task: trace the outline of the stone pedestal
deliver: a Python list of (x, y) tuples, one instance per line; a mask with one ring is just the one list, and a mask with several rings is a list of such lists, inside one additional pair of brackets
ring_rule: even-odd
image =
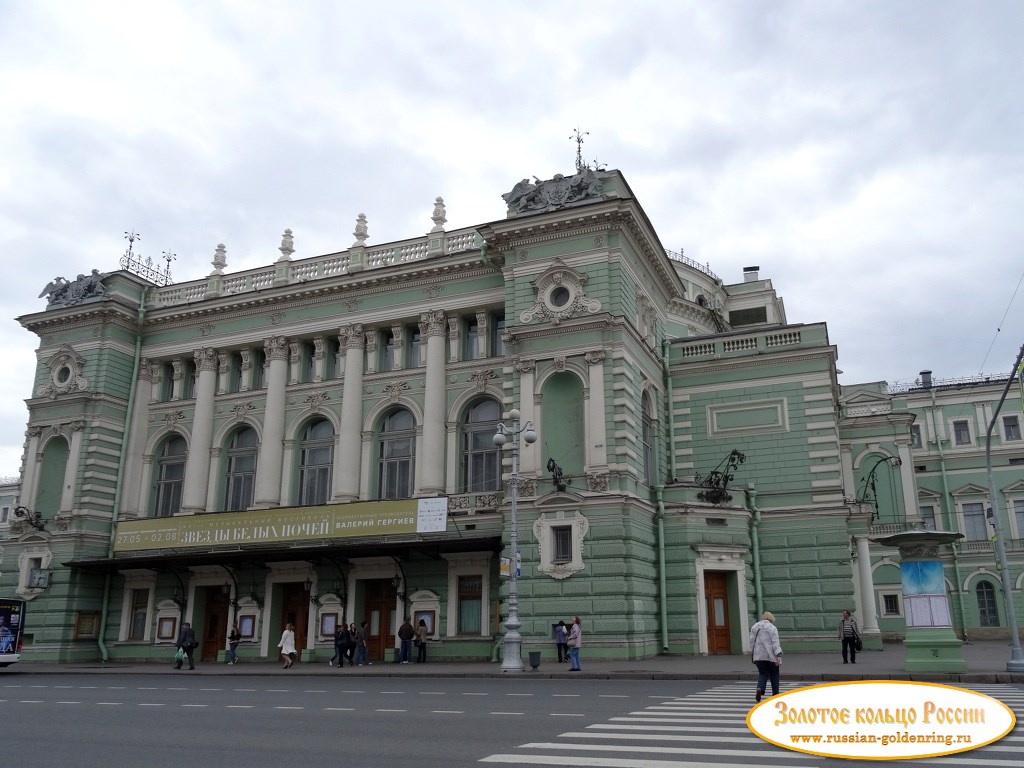
[(901, 561), (900, 567), (906, 625), (904, 645), (906, 653), (905, 668), (907, 672), (937, 672), (952, 673), (967, 671), (962, 652), (962, 643), (953, 630), (950, 606), (945, 587), (943, 562), (938, 558), (938, 546), (964, 537), (961, 533), (919, 530), (872, 539), (877, 544), (898, 547)]

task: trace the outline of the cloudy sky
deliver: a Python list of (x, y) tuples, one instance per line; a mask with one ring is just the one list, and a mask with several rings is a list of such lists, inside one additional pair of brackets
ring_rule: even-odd
[(65, 2), (0, 0), (0, 242), (5, 270), (0, 328), (0, 478), (19, 473), (37, 339), (13, 318), (45, 308), (37, 294), (55, 276), (117, 269), (126, 230), (138, 231), (143, 257), (174, 252), (173, 277), (184, 282), (207, 275), (216, 243), (227, 244), (229, 272), (273, 262), (284, 227), (295, 230), (295, 259), (348, 248), (358, 212), (367, 213), (371, 245), (425, 234), (436, 194), (445, 196), (449, 230), (503, 217), (502, 194), (521, 178), (574, 170), (573, 128), (587, 131), (583, 157), (622, 170), (666, 246), (707, 265), (727, 282), (741, 282), (743, 266), (758, 265), (784, 298), (790, 323), (827, 321), (845, 384), (876, 380), (911, 381), (926, 367), (940, 378), (1008, 372), (1024, 339), (1024, 152), (1024, 2), (856, 1), (574, 2), (269, 2)]

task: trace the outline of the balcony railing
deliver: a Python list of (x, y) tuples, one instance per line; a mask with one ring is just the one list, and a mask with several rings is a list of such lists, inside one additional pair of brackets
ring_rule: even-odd
[[(480, 247), (481, 239), (474, 228), (430, 235), (373, 248), (357, 248), (286, 263), (285, 281), (288, 285), (342, 276), (351, 273), (357, 264), (361, 270), (372, 270), (425, 260), (431, 255), (439, 255), (436, 250), (431, 252), (431, 241), (442, 240), (441, 254), (452, 254)], [(278, 274), (278, 264), (225, 275), (221, 278), (220, 296), (233, 296), (265, 290), (274, 287)], [(211, 285), (215, 280), (214, 275), (200, 280), (172, 284), (156, 289), (153, 302), (156, 307), (168, 307), (197, 302), (212, 297)]]

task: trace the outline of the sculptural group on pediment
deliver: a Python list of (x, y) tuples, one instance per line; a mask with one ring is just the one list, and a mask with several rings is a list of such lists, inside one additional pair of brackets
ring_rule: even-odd
[(58, 276), (44, 287), (39, 297), (47, 296), (48, 306), (72, 306), (78, 304), (87, 299), (100, 297), (104, 295), (106, 291), (103, 281), (110, 273), (101, 273), (94, 268), (89, 275), (79, 274), (74, 281), (67, 281), (63, 276)]
[(597, 173), (589, 167), (584, 167), (570, 178), (557, 173), (551, 180), (542, 181), (534, 175), (534, 183), (524, 178), (514, 186), (512, 190), (501, 196), (507, 205), (510, 216), (535, 211), (539, 212), (553, 210), (594, 197), (599, 197), (601, 193), (601, 180)]

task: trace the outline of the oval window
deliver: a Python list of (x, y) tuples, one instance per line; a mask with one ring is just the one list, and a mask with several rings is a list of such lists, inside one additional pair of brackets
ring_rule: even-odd
[(569, 301), (571, 297), (571, 293), (567, 287), (559, 286), (552, 290), (549, 295), (549, 299), (552, 306), (559, 307), (565, 306)]
[(66, 383), (71, 377), (72, 373), (70, 368), (66, 365), (56, 369), (55, 376), (57, 383), (62, 384)]

